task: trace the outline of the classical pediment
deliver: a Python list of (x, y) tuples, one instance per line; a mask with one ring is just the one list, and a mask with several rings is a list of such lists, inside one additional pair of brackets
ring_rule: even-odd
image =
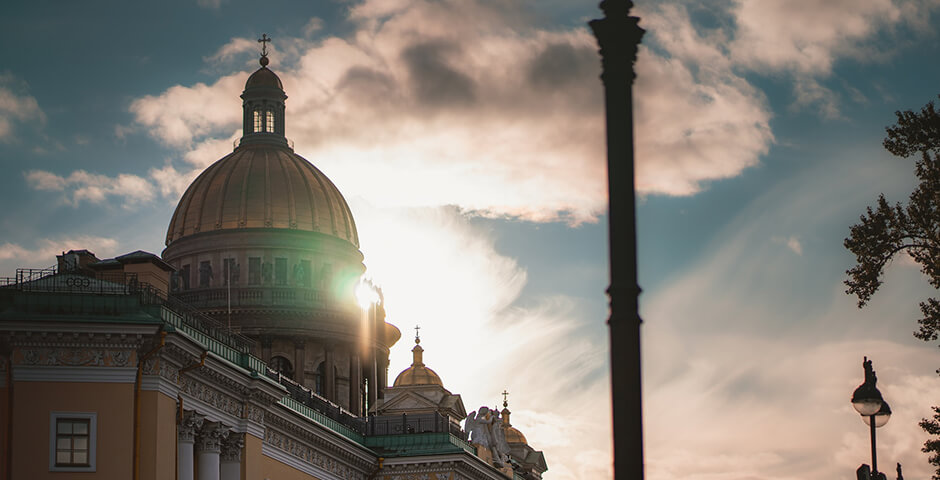
[(386, 400), (379, 410), (379, 414), (407, 413), (414, 411), (419, 411), (423, 412), (430, 411), (437, 411), (438, 407), (437, 403), (418, 394), (412, 391), (399, 391), (390, 399), (386, 394)]

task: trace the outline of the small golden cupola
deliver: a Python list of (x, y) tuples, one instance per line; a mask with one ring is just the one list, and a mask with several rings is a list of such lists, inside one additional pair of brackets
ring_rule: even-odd
[(513, 427), (510, 422), (510, 411), (508, 408), (508, 392), (504, 390), (503, 395), (504, 397), (503, 404), (504, 409), (500, 412), (505, 433), (505, 438), (508, 444), (523, 444), (527, 445), (527, 440), (523, 434), (517, 429)]
[(423, 363), (423, 349), (420, 345), (420, 338), (417, 332), (418, 327), (416, 327), (415, 347), (412, 349), (413, 355), (413, 362), (410, 367), (401, 372), (396, 378), (393, 384), (394, 387), (405, 386), (431, 385), (435, 385), (443, 387), (443, 383), (439, 375)]

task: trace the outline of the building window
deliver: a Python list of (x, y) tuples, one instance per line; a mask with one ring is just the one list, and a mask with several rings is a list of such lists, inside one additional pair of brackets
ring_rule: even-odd
[(275, 285), (287, 285), (287, 258), (275, 258)]
[(211, 265), (210, 261), (201, 261), (199, 265), (199, 287), (208, 287), (213, 276)]
[(257, 110), (253, 110), (253, 128), (252, 133), (258, 133), (262, 132), (262, 127), (261, 122), (262, 118), (261, 116), (261, 112)]
[(249, 257), (248, 274), (249, 275), (248, 280), (249, 285), (259, 285), (261, 282), (261, 257)]
[(62, 412), (52, 412), (50, 416), (50, 448), (49, 471), (95, 472), (96, 467), (96, 413)]
[(271, 358), (270, 367), (282, 375), (289, 378), (293, 378), (293, 369), (290, 361), (286, 358), (282, 356), (275, 356)]
[(273, 111), (267, 109), (266, 113), (265, 124), (265, 131), (269, 133), (275, 133), (275, 124)]

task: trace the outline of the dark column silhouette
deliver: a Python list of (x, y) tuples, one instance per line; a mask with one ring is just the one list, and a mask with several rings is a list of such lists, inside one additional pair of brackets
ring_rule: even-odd
[(610, 286), (607, 291), (610, 299), (610, 314), (609, 318), (613, 415), (614, 473), (616, 479), (641, 480), (644, 476), (643, 458), (640, 329), (641, 321), (638, 310), (639, 287), (637, 277), (632, 86), (635, 76), (634, 67), (638, 46), (645, 31), (638, 26), (639, 18), (628, 15), (633, 3), (628, 0), (604, 0), (599, 4), (606, 17), (589, 23), (599, 44), (602, 61), (601, 77), (605, 90), (606, 132), (608, 158)]

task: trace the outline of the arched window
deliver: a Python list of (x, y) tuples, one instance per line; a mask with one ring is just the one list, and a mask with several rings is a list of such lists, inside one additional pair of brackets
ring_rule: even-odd
[(261, 113), (258, 109), (253, 111), (253, 128), (252, 133), (258, 133), (262, 132), (262, 128), (261, 121), (262, 120)]
[(275, 126), (274, 113), (270, 110), (266, 110), (265, 115), (266, 113), (265, 124), (265, 131), (268, 133), (275, 133)]
[(291, 364), (289, 360), (282, 356), (275, 356), (271, 358), (270, 367), (282, 375), (289, 378), (293, 378), (293, 369)]

